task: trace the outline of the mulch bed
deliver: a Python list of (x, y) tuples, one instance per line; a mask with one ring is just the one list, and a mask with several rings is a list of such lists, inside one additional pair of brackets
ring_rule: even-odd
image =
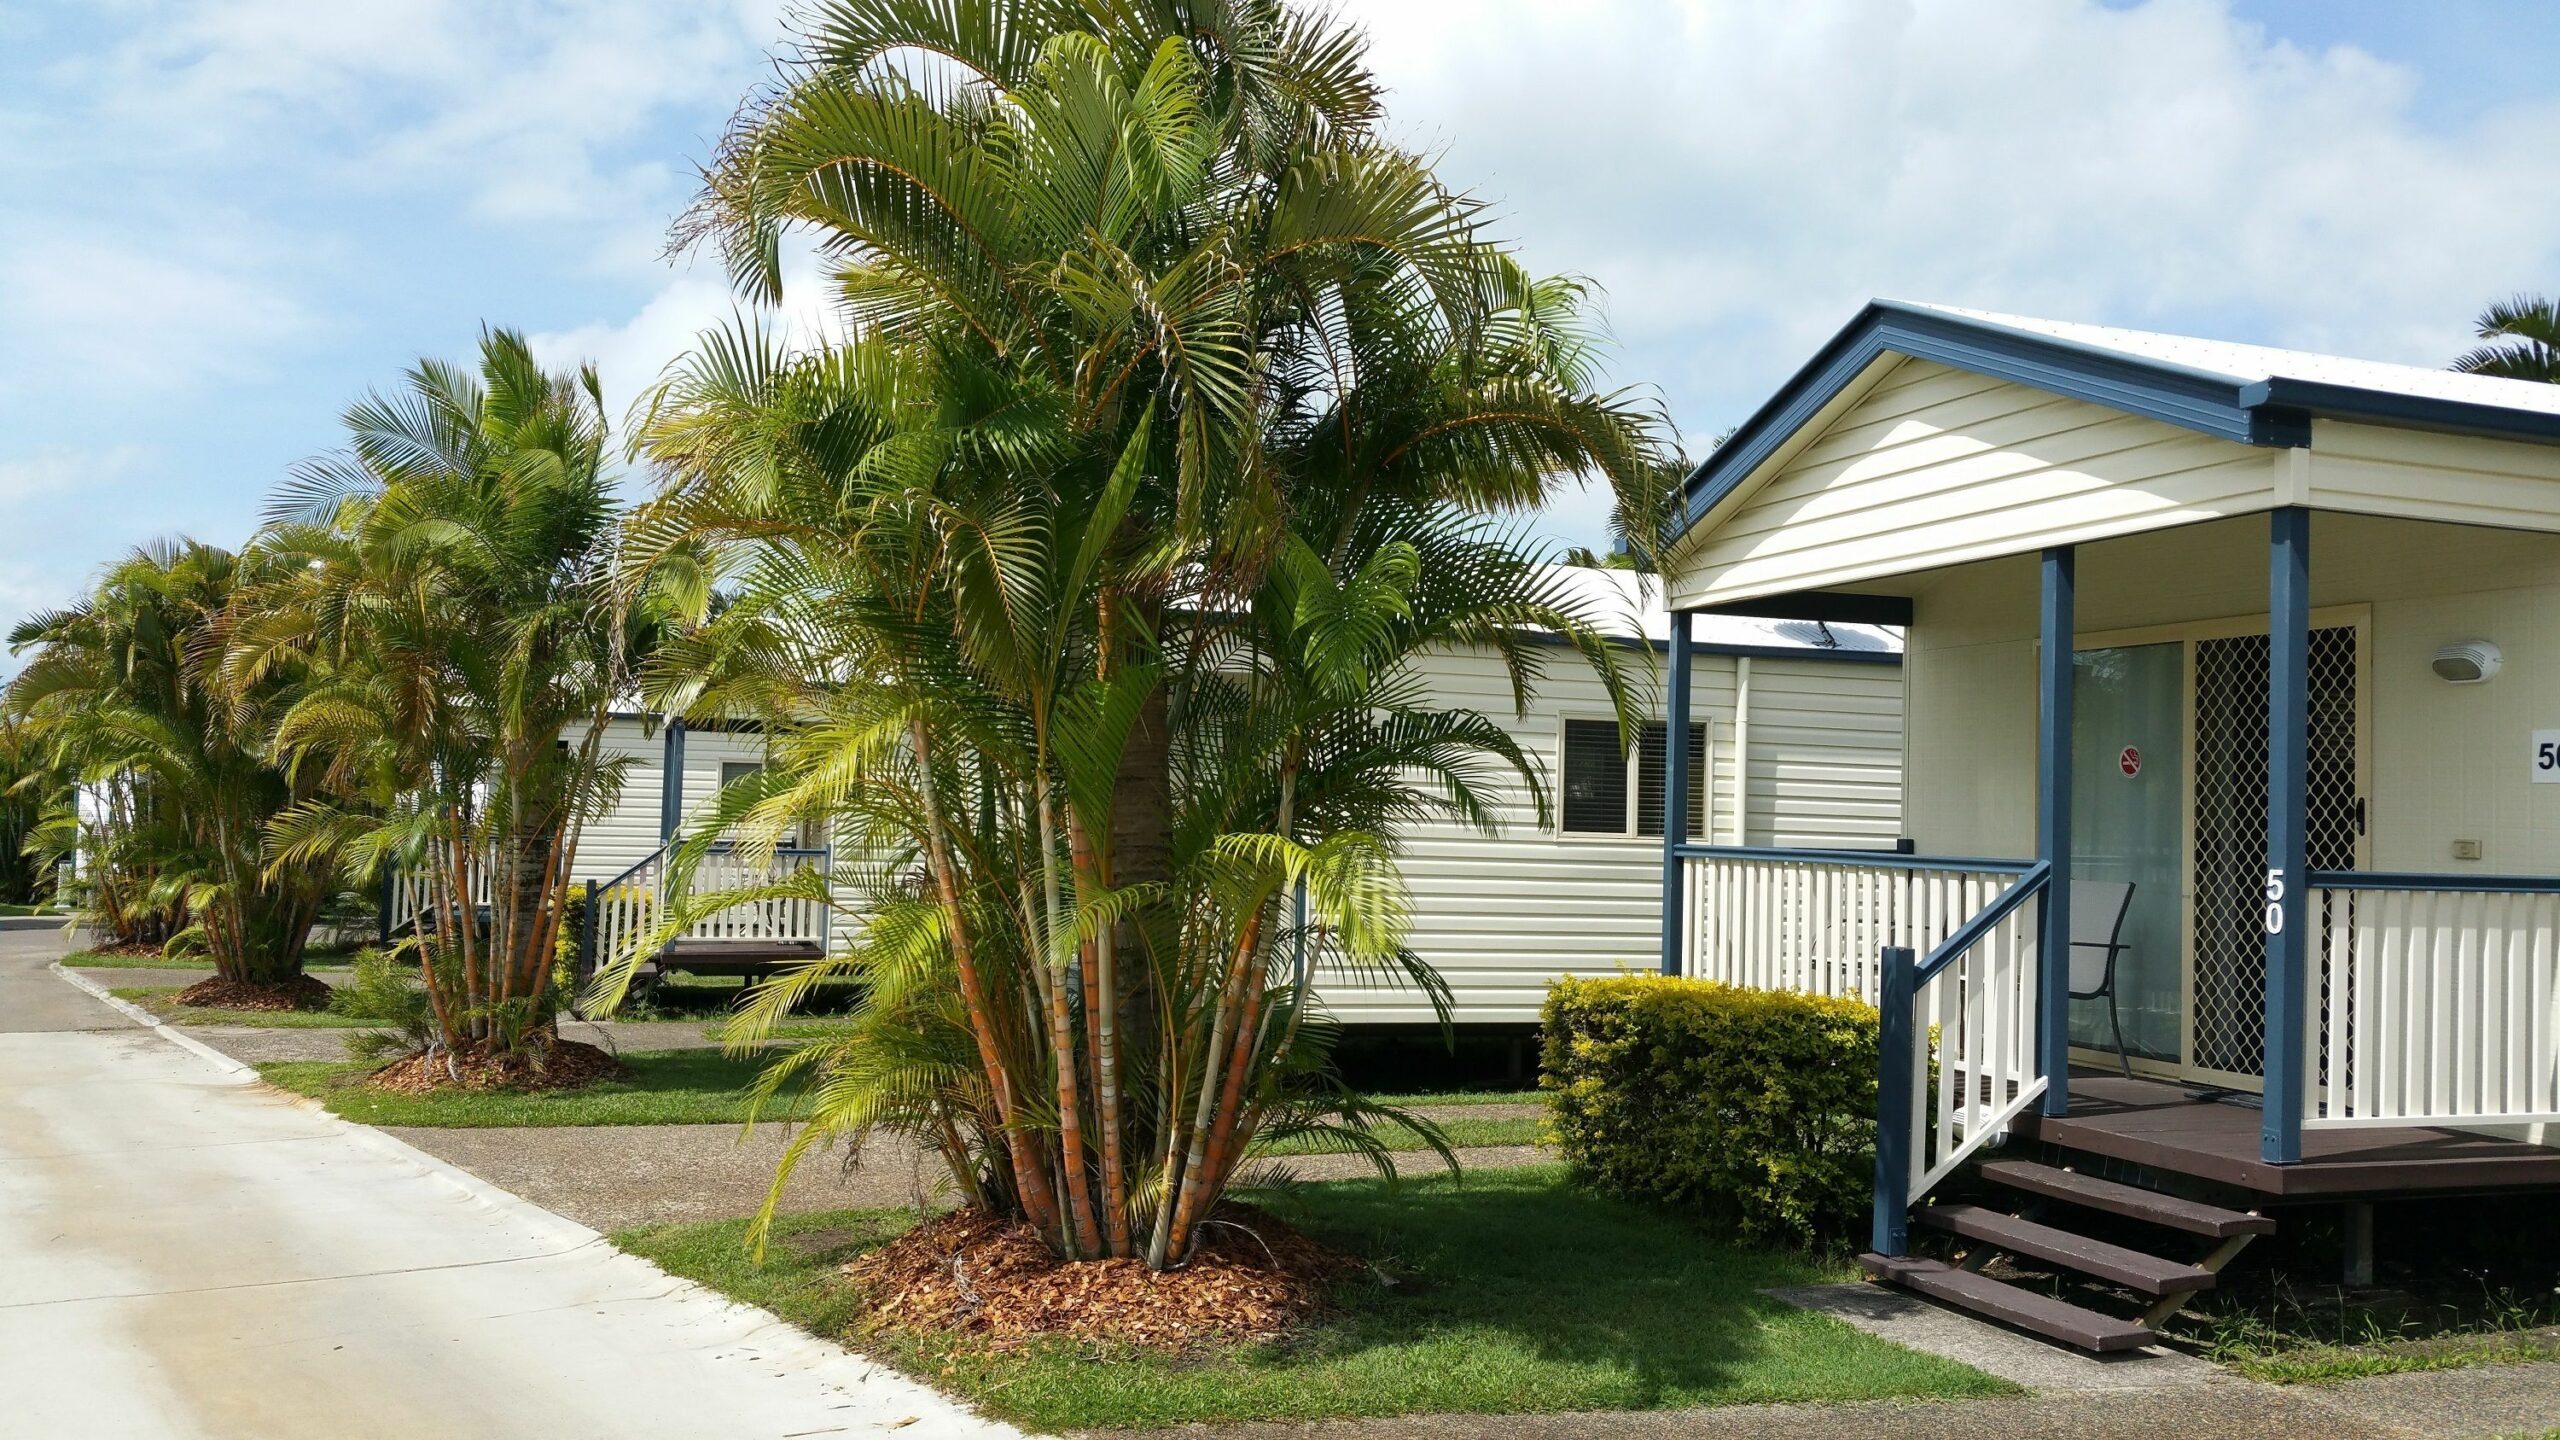
[(405, 1056), (371, 1073), (365, 1082), (374, 1088), (410, 1095), (450, 1090), (556, 1091), (574, 1089), (627, 1075), (627, 1067), (612, 1054), (593, 1045), (553, 1038), (542, 1044), (513, 1052), (431, 1050)]
[(173, 1002), (182, 1006), (260, 1012), (319, 1011), (329, 1007), (333, 991), (325, 982), (308, 975), (299, 975), (275, 985), (262, 985), (215, 976), (194, 983), (178, 991)]
[(1133, 1258), (1074, 1262), (1058, 1259), (1029, 1224), (971, 1209), (928, 1220), (890, 1244), (846, 1264), (842, 1271), (864, 1290), (871, 1326), (909, 1331), (965, 1334), (1002, 1346), (1048, 1337), (1114, 1341), (1178, 1350), (1204, 1342), (1261, 1339), (1284, 1334), (1323, 1310), (1330, 1286), (1362, 1263), (1249, 1206), (1230, 1205), (1217, 1212), (1192, 1260), (1182, 1268), (1157, 1273)]

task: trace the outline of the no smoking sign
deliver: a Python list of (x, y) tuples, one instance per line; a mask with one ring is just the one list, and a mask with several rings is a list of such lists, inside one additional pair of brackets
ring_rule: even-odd
[(2138, 747), (2126, 746), (2121, 750), (2119, 758), (2119, 769), (2124, 778), (2131, 779), (2138, 776), (2142, 767), (2142, 756)]

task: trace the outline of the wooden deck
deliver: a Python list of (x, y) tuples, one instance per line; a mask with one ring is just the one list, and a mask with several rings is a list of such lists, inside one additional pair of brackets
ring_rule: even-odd
[(2305, 1130), (2303, 1161), (2291, 1166), (2270, 1165), (2259, 1159), (2261, 1111), (2252, 1104), (2192, 1100), (2187, 1086), (2101, 1074), (2071, 1076), (2069, 1114), (2058, 1119), (2022, 1114), (2014, 1124), (2019, 1137), (2238, 1187), (2283, 1200), (2347, 1199), (2560, 1187), (2560, 1149), (2447, 1130), (2416, 1128)]

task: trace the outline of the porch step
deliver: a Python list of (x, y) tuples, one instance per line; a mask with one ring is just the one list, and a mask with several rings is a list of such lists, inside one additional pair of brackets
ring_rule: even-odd
[(1969, 1204), (1944, 1204), (1921, 1208), (1913, 1213), (1914, 1222), (1994, 1246), (2003, 1251), (2047, 1261), (2154, 1296), (2213, 1288), (2217, 1279), (2212, 1271), (2091, 1238), (1986, 1207)]
[(1860, 1256), (1861, 1266), (1875, 1278), (1923, 1294), (1963, 1311), (1999, 1321), (2075, 1347), (2101, 1353), (2141, 1348), (2157, 1339), (2154, 1331), (2133, 1321), (2116, 1318), (1931, 1259), (1906, 1256), (1890, 1257), (1872, 1253)]
[(2003, 1160), (1984, 1163), (1977, 1168), (1982, 1179), (2007, 1188), (2216, 1239), (2275, 1233), (2274, 1219), (2188, 1200), (2031, 1161)]

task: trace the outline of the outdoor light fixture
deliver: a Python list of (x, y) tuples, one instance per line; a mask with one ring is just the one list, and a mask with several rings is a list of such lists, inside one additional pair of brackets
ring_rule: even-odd
[(2501, 652), (2495, 644), (2487, 641), (2474, 640), (2449, 645), (2437, 651), (2432, 661), (2432, 669), (2437, 676), (2452, 684), (2469, 684), (2487, 681), (2499, 671), (2502, 663)]

